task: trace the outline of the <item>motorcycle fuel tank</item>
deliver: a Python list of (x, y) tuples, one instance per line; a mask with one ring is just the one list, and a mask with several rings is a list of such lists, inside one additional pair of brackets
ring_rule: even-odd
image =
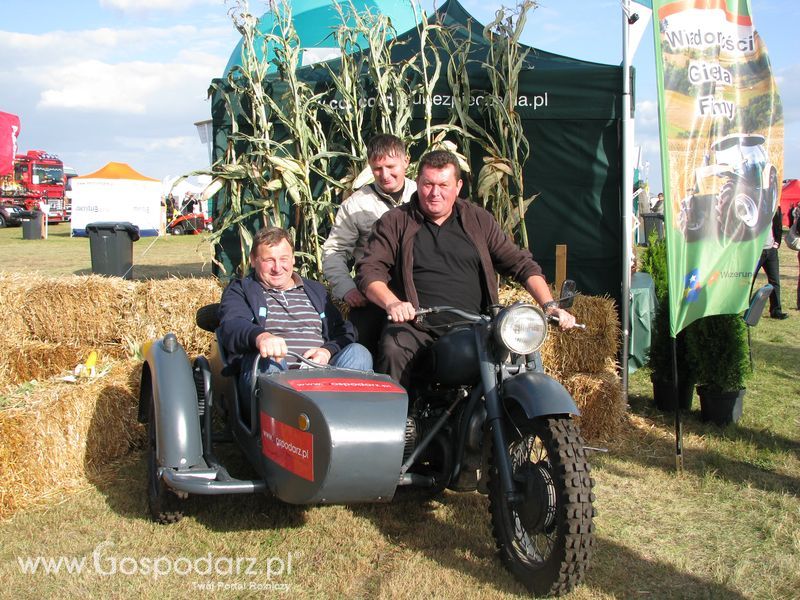
[(408, 400), (405, 390), (386, 375), (338, 369), (308, 369), (259, 376), (260, 444), (265, 477), (273, 494), (283, 501), (295, 504), (376, 502), (391, 501), (398, 481), (403, 454)]

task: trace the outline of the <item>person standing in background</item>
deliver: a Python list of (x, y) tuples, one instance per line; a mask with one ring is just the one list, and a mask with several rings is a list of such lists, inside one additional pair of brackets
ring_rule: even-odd
[(405, 176), (409, 161), (405, 144), (400, 138), (390, 134), (378, 134), (367, 142), (367, 160), (375, 181), (361, 187), (343, 201), (337, 213), (333, 227), (323, 247), (323, 273), (330, 285), (334, 297), (346, 303), (349, 307), (348, 319), (352, 322), (358, 334), (358, 341), (375, 354), (382, 329), (386, 321), (386, 313), (367, 299), (357, 287), (351, 275), (351, 264), (363, 255), (363, 249), (377, 219), (390, 209), (408, 202), (416, 188), (416, 183)]
[(754, 280), (761, 268), (763, 268), (769, 284), (774, 287), (769, 299), (770, 307), (770, 318), (782, 320), (787, 319), (789, 315), (782, 311), (780, 293), (780, 279), (778, 249), (782, 239), (782, 214), (779, 206), (773, 217), (772, 225), (768, 231), (759, 261), (754, 272)]

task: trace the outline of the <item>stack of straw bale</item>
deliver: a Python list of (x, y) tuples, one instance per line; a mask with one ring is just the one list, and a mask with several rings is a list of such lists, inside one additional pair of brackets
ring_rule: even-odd
[[(614, 302), (609, 298), (578, 295), (569, 311), (575, 315), (577, 322), (586, 324), (586, 330), (575, 329), (563, 332), (556, 327), (551, 327), (541, 352), (546, 372), (562, 383), (574, 398), (582, 414), (578, 419), (584, 436), (591, 439), (609, 439), (618, 432), (623, 422), (626, 410), (616, 361), (619, 347), (620, 329)], [(500, 300), (505, 304), (517, 301), (530, 302), (530, 297), (522, 288), (509, 286), (501, 289)]]
[[(190, 356), (209, 351), (212, 336), (196, 327), (193, 317), (199, 307), (219, 300), (221, 290), (216, 279), (172, 279), (140, 282), (94, 276), (46, 278), (35, 275), (0, 274), (0, 309), (5, 316), (0, 341), (0, 516), (79, 486), (96, 476), (102, 466), (125, 454), (144, 434), (136, 420), (141, 364), (131, 358), (141, 343), (174, 331)], [(65, 383), (61, 378), (85, 360), (94, 349), (99, 355), (97, 370), (106, 374), (96, 379), (79, 379), (77, 383)]]

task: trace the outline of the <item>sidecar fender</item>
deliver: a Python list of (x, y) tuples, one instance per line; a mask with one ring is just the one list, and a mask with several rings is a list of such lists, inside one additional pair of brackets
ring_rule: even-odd
[(185, 351), (178, 342), (174, 334), (169, 334), (156, 340), (146, 346), (140, 391), (139, 422), (146, 422), (151, 398), (155, 408), (157, 461), (159, 466), (177, 469), (185, 469), (204, 464), (197, 394), (190, 361)]
[(502, 395), (506, 404), (514, 402), (522, 408), (528, 418), (532, 418), (560, 414), (568, 414), (579, 416), (580, 412), (569, 392), (558, 382), (544, 373), (534, 372), (527, 372), (511, 377), (503, 382)]

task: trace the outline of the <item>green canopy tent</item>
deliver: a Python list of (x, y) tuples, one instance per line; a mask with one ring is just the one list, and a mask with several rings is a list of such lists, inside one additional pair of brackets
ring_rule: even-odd
[[(532, 151), (524, 172), (525, 195), (539, 194), (525, 213), (531, 251), (551, 282), (554, 276), (556, 244), (568, 245), (568, 277), (575, 279), (582, 293), (594, 295), (609, 294), (619, 303), (622, 262), (622, 163), (622, 67), (582, 61), (530, 48), (525, 67), (520, 73), (518, 109)], [(471, 90), (477, 104), (491, 86), (479, 62), (486, 54), (488, 45), (482, 36), (483, 26), (476, 22), (456, 0), (449, 0), (430, 18), (450, 27), (459, 27), (462, 40), (470, 30), (473, 44), (469, 74)], [(221, 95), (227, 87), (225, 80), (214, 80), (218, 88), (214, 95), (212, 113), (215, 136), (215, 158), (220, 156), (226, 146), (230, 129), (230, 117)], [(433, 92), (433, 122), (443, 122), (451, 115), (452, 93), (444, 77)], [(229, 273), (240, 257), (239, 237), (232, 232), (217, 247), (217, 258)], [(420, 51), (420, 43), (417, 28), (398, 36), (393, 56), (399, 60)], [(299, 69), (298, 74), (318, 91), (330, 83), (327, 71), (317, 64)], [(423, 107), (419, 106), (413, 130), (424, 128)], [(473, 151), (474, 173), (478, 172), (482, 157)], [(337, 60), (327, 62), (335, 72)], [(442, 54), (443, 64), (448, 58)]]

